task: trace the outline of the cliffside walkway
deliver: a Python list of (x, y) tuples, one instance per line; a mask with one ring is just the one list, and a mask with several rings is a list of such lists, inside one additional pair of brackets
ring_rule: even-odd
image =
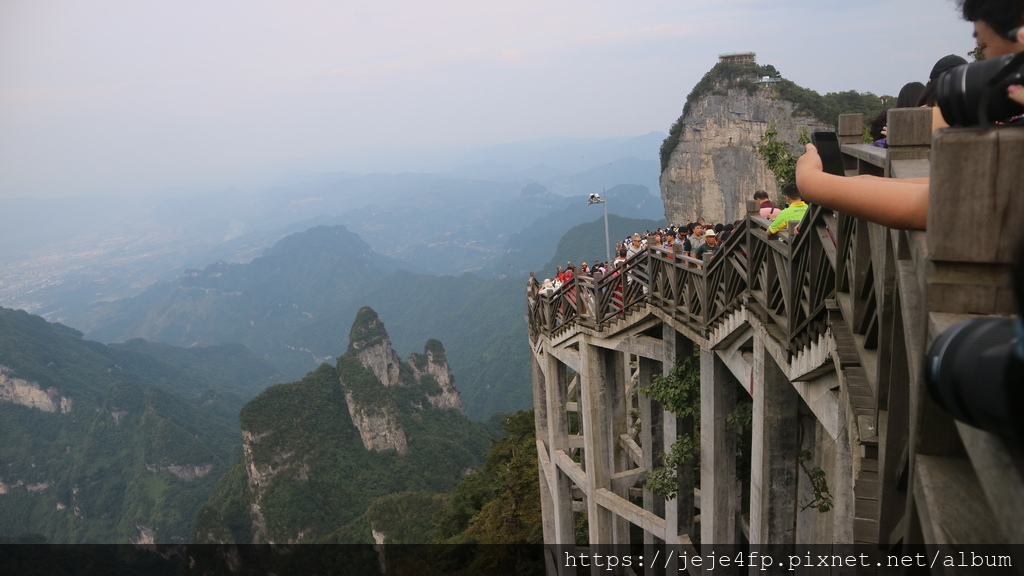
[[(955, 322), (976, 315), (1015, 315), (1010, 276), (1013, 248), (1024, 227), (1024, 129), (947, 129), (932, 135), (928, 110), (903, 109), (889, 112), (889, 150), (861, 145), (861, 116), (841, 115), (839, 129), (847, 172), (902, 177), (931, 176), (928, 231), (898, 231), (812, 205), (797, 237), (771, 238), (754, 207), (713, 259), (704, 263), (651, 249), (628, 262), (623, 273), (595, 279), (579, 276), (552, 295), (541, 295), (535, 277), (528, 284), (528, 315), (545, 542), (573, 545), (581, 513), (586, 515), (590, 544), (648, 544), (668, 544), (709, 548), (710, 544), (864, 544), (886, 552), (910, 545), (1024, 544), (1024, 457), (998, 437), (954, 420), (929, 397), (924, 380), (924, 356), (931, 341)], [(690, 354), (700, 355), (700, 422), (671, 413), (637, 391)], [(700, 435), (699, 476), (692, 462), (677, 468), (678, 497), (667, 501), (645, 487), (643, 481), (679, 435)], [(729, 417), (744, 402), (753, 403), (749, 426)], [(1014, 567), (1024, 566), (1015, 552)]]

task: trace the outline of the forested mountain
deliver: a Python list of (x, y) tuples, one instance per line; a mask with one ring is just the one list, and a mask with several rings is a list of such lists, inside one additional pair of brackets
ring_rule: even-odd
[(82, 339), (82, 333), (21, 311), (0, 309), (0, 480), (0, 535), (39, 533), (50, 542), (71, 543), (185, 542), (191, 540), (196, 513), (214, 486), (240, 452), (237, 412), (243, 403), (265, 387), (282, 379), (281, 374), (238, 344), (185, 350), (136, 340), (123, 345), (106, 345)]
[[(393, 350), (385, 327), (371, 308), (361, 308), (350, 332), (350, 346), (334, 365), (325, 363), (298, 382), (273, 386), (245, 405), (240, 414), (244, 457), (222, 481), (197, 520), (198, 542), (355, 543), (395, 541), (396, 519), (366, 516), (367, 509), (385, 507), (401, 492), (438, 493), (453, 491), (462, 475), (480, 466), (490, 437), (483, 424), (472, 422), (461, 413), (440, 342), (428, 342), (422, 354), (413, 354), (407, 363), (400, 360)], [(435, 522), (434, 496), (427, 496), (416, 506), (420, 522)]]
[(505, 412), (526, 407), (531, 403), (523, 300), (524, 278), (483, 279), (473, 275), (433, 276), (397, 270), (395, 262), (374, 252), (367, 243), (341, 226), (322, 226), (286, 238), (248, 264), (217, 263), (202, 270), (191, 270), (172, 283), (155, 285), (136, 298), (102, 304), (72, 321), (85, 329), (89, 337), (110, 342), (138, 338), (184, 346), (240, 342), (272, 363), (292, 379), (298, 379), (324, 361), (330, 361), (347, 346), (347, 330), (361, 305), (371, 305), (392, 328), (397, 349), (409, 351), (431, 337), (448, 343), (448, 360), (458, 376), (468, 415), (483, 421), (494, 412)]

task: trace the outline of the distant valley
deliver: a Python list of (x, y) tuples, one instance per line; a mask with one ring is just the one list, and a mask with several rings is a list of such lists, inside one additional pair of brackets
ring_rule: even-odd
[[(545, 155), (529, 147), (499, 147), (507, 163), (468, 157), (457, 174), (293, 174), (255, 194), (238, 190), (157, 199), (71, 198), (0, 201), (0, 536), (57, 542), (389, 541), (475, 538), (487, 531), (518, 534), (523, 541), (540, 539), (535, 492), (521, 493), (509, 486), (532, 485), (537, 462), (514, 454), (532, 454), (532, 414), (522, 412), (500, 420), (507, 434), (484, 455), (493, 436), (500, 434), (497, 418), (532, 405), (524, 304), (527, 273), (553, 274), (554, 261), (604, 258), (603, 206), (587, 206), (587, 193), (602, 193), (608, 205), (612, 240), (662, 224), (656, 149), (664, 135), (602, 143), (557, 142), (547, 149), (552, 165), (529, 164)], [(527, 499), (516, 528), (508, 528), (506, 512), (470, 523), (489, 499)], [(254, 486), (251, 467), (287, 471)]]
[[(255, 195), (236, 190), (167, 199), (152, 207), (146, 200), (118, 201), (109, 198), (9, 201), (26, 215), (0, 230), (3, 241), (14, 248), (0, 259), (0, 303), (70, 325), (102, 342), (121, 342), (133, 338), (184, 346), (240, 342), (295, 380), (345, 347), (345, 328), (361, 305), (374, 306), (393, 329), (396, 348), (407, 351), (428, 337), (448, 342), (449, 356), (469, 414), (476, 419), (530, 405), (521, 295), (527, 273), (540, 270), (549, 262), (562, 235), (576, 225), (601, 222), (602, 207), (586, 206), (586, 197), (601, 181), (614, 221), (619, 217), (661, 220), (663, 208), (656, 191), (632, 181), (656, 185), (658, 172), (653, 153), (660, 141), (655, 135), (605, 146), (563, 143), (549, 149), (553, 166), (529, 168), (524, 164), (544, 157), (540, 152), (502, 147), (511, 162), (499, 164), (478, 156), (461, 169), (472, 175), (486, 175), (491, 181), (443, 174), (330, 174), (291, 176)], [(603, 239), (595, 238), (587, 258), (603, 255)], [(611, 153), (647, 154), (648, 160), (611, 157)], [(336, 230), (337, 237), (316, 237), (315, 230)], [(520, 180), (530, 174), (545, 176), (545, 182)], [(97, 216), (77, 220), (68, 211)], [(628, 227), (615, 233), (622, 237), (635, 229)], [(597, 167), (584, 158), (590, 152)]]

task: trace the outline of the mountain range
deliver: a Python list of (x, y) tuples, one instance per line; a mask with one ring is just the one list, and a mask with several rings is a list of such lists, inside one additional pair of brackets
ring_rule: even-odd
[(106, 345), (83, 339), (80, 332), (23, 312), (0, 308), (0, 458), (0, 534), (40, 533), (51, 542), (186, 542), (192, 540), (195, 516), (217, 480), (241, 453), (237, 415), (244, 402), (283, 376), (238, 344), (184, 350), (135, 340), (122, 345)]

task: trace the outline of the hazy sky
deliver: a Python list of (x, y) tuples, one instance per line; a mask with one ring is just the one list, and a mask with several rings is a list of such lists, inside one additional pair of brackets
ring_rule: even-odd
[(909, 80), (925, 81), (933, 63), (948, 52), (964, 55), (973, 47), (970, 24), (960, 20), (952, 0), (699, 0), (528, 0), (480, 2), (459, 0), (279, 1), (0, 0), (0, 198), (106, 192), (138, 195), (176, 186), (221, 186), (291, 169), (359, 171), (367, 150), (491, 144), (559, 136), (597, 138), (667, 131), (680, 112), (688, 92), (723, 52), (755, 51), (761, 64), (773, 64), (786, 78), (822, 93), (850, 89), (893, 95)]

